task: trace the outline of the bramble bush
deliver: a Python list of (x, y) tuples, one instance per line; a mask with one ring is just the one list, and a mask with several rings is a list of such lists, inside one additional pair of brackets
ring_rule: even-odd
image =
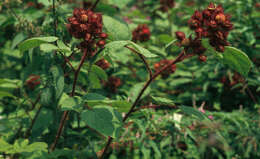
[(260, 3), (255, 0), (220, 0), (215, 2), (204, 0), (97, 0), (90, 1), (84, 0), (2, 0), (0, 4), (0, 72), (0, 158), (12, 159), (21, 158), (32, 159), (97, 158), (102, 159), (131, 158), (135, 159), (184, 158), (213, 159), (218, 158), (239, 159), (260, 157), (260, 75), (259, 71), (260, 61), (260, 31)]

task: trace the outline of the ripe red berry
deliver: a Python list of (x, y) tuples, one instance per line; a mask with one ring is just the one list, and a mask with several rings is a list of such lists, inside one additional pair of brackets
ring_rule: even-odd
[(105, 40), (101, 40), (97, 42), (97, 46), (101, 48), (103, 48), (106, 43)]
[(202, 62), (206, 62), (207, 58), (208, 57), (204, 55), (200, 55), (199, 58), (200, 61)]
[(105, 39), (109, 36), (105, 33), (101, 33), (99, 37)]
[(178, 32), (175, 32), (176, 38), (181, 41), (185, 38), (185, 33), (180, 31), (176, 31)]
[(32, 90), (38, 85), (41, 83), (40, 78), (40, 77), (41, 76), (37, 75), (32, 74), (32, 76), (31, 74), (26, 82), (26, 86), (30, 88)]
[(105, 70), (109, 68), (110, 67), (110, 63), (106, 60), (105, 59), (101, 59), (95, 63), (97, 65), (103, 69)]

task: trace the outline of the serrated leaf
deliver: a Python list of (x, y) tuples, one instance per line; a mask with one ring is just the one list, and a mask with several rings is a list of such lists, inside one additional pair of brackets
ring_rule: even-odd
[(179, 108), (185, 113), (189, 115), (193, 115), (197, 117), (201, 120), (202, 120), (206, 119), (203, 113), (197, 110), (192, 107), (184, 106), (180, 106)]
[[(107, 44), (106, 44), (105, 48), (102, 52), (103, 56), (108, 56), (112, 61), (119, 61), (123, 63), (127, 63), (129, 61), (129, 57), (127, 57), (131, 55), (131, 51), (128, 49), (124, 47), (124, 46), (128, 44), (128, 42), (126, 41), (114, 41), (112, 42), (111, 42)], [(113, 62), (111, 63), (114, 64)]]
[(106, 30), (110, 37), (111, 35), (112, 37), (112, 39), (115, 40), (131, 40), (131, 33), (128, 26), (124, 21), (117, 19), (113, 18), (109, 16), (104, 15), (103, 18), (103, 23)]
[(86, 110), (81, 113), (81, 118), (87, 125), (101, 133), (106, 136), (113, 136), (111, 137), (116, 138), (119, 136), (119, 132), (122, 125), (122, 119), (121, 114), (120, 114), (115, 110), (111, 107), (107, 106), (98, 106), (90, 110)]
[(52, 66), (50, 70), (51, 74), (52, 73), (54, 85), (55, 91), (55, 96), (57, 100), (61, 95), (63, 93), (64, 85), (65, 85), (64, 82), (64, 76), (63, 71), (60, 66)]
[(23, 52), (32, 48), (38, 47), (39, 46), (44, 43), (56, 42), (55, 41), (59, 38), (52, 36), (48, 37), (36, 37), (28, 39), (19, 44), (19, 46), (18, 46), (20, 51)]
[(249, 72), (251, 67), (252, 67), (252, 63), (247, 55), (242, 51), (236, 48), (232, 47), (226, 46), (223, 55), (223, 60), (222, 58), (223, 63), (227, 65), (231, 68), (238, 72), (242, 75), (246, 77), (248, 77), (247, 76)]
[(148, 58), (155, 57), (157, 57), (157, 55), (152, 53), (148, 50), (131, 41), (128, 41), (128, 45), (133, 47), (137, 51), (144, 56)]

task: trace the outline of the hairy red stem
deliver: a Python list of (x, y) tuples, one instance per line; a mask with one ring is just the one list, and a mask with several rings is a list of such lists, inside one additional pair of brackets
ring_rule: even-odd
[[(57, 143), (62, 133), (64, 125), (65, 125), (67, 117), (68, 117), (69, 113), (69, 111), (64, 111), (63, 115), (61, 119), (57, 133), (54, 141), (52, 145), (50, 150), (53, 151), (55, 150)], [(74, 76), (74, 80), (71, 94), (70, 95), (72, 98), (75, 94), (75, 90), (78, 77), (78, 75), (82, 66), (83, 66), (85, 60), (87, 56), (87, 52), (84, 52), (83, 57), (82, 55), (80, 63), (76, 71), (75, 72)]]

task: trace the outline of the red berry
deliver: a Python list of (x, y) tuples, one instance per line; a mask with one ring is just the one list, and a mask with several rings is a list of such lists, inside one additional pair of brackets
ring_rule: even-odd
[(101, 38), (105, 39), (109, 36), (105, 33), (101, 33), (100, 35), (100, 39)]
[(97, 46), (101, 48), (104, 47), (105, 43), (106, 44), (105, 40), (101, 40), (97, 42)]
[(208, 57), (204, 55), (200, 55), (199, 58), (200, 61), (202, 62), (206, 62), (207, 58)]
[(180, 31), (176, 31), (178, 32), (175, 32), (175, 34), (178, 40), (182, 41), (185, 37), (185, 33)]

